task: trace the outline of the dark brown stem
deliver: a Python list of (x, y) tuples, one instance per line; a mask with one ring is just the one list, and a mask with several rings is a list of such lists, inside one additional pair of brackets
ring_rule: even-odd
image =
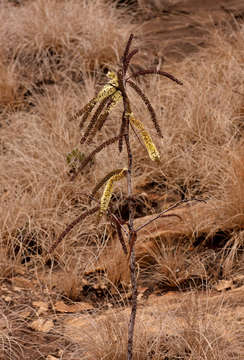
[(120, 242), (125, 255), (129, 254), (128, 253), (127, 247), (125, 242), (124, 239), (122, 231), (121, 224), (120, 225), (119, 221), (114, 221), (114, 218), (113, 220), (115, 224), (118, 236)]
[(136, 241), (136, 233), (133, 228), (134, 213), (133, 209), (132, 196), (132, 169), (133, 159), (130, 145), (129, 136), (129, 123), (128, 121), (127, 130), (125, 137), (125, 141), (127, 149), (128, 159), (127, 183), (128, 189), (128, 196), (129, 218), (128, 224), (129, 230), (129, 239), (130, 255), (129, 259), (130, 265), (130, 271), (132, 291), (132, 303), (131, 312), (128, 330), (128, 360), (132, 360), (133, 354), (134, 329), (135, 325), (137, 306), (137, 290), (136, 269), (135, 254), (135, 250), (134, 246)]
[(133, 352), (134, 332), (135, 322), (136, 318), (137, 306), (137, 286), (136, 271), (135, 250), (135, 246), (134, 248), (135, 241), (133, 241), (135, 232), (132, 232), (129, 240), (131, 244), (130, 253), (130, 259), (129, 257), (130, 265), (131, 284), (132, 288), (132, 304), (130, 318), (128, 330), (128, 360), (132, 360), (133, 356)]
[[(123, 220), (117, 218), (117, 216), (112, 213), (110, 213), (110, 217), (113, 223), (115, 223), (119, 224), (121, 229), (126, 235), (128, 238), (129, 234), (128, 231), (125, 229), (123, 225), (126, 224), (127, 224), (127, 222)], [(109, 209), (108, 210), (109, 212)]]
[(125, 111), (124, 110), (122, 117), (121, 125), (120, 129), (119, 136), (118, 146), (119, 152), (122, 152), (123, 146), (123, 142), (124, 134), (126, 123)]
[(136, 237), (136, 233), (134, 230), (133, 225), (134, 215), (132, 197), (132, 174), (133, 158), (130, 144), (129, 131), (130, 130), (129, 123), (129, 117), (131, 113), (130, 103), (127, 94), (125, 90), (125, 84), (124, 75), (122, 71), (118, 71), (118, 77), (119, 89), (121, 92), (123, 99), (123, 104), (124, 108), (122, 121), (124, 121), (125, 125), (124, 137), (126, 145), (127, 150), (128, 162), (127, 179), (128, 199), (129, 219), (128, 223), (129, 233), (130, 259), (129, 257), (130, 265), (130, 270), (132, 293), (132, 303), (130, 319), (128, 330), (128, 338), (127, 359), (132, 360), (133, 354), (133, 350), (134, 332), (136, 315), (137, 307), (137, 286), (136, 271), (135, 252), (134, 248)]
[(127, 181), (128, 193), (128, 199), (129, 215), (129, 219), (128, 226), (131, 233), (133, 230), (133, 211), (132, 192), (132, 163), (133, 159), (131, 149), (130, 147), (129, 136), (128, 134), (125, 134), (125, 141), (127, 149), (128, 159)]

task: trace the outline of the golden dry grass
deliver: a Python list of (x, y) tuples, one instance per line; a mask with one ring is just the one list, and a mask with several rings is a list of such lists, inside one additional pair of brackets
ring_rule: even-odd
[[(172, 294), (159, 298), (155, 297), (142, 307), (140, 307), (135, 332), (134, 358), (138, 360), (155, 359), (219, 359), (241, 359), (243, 352), (243, 331), (240, 327), (243, 317), (239, 312), (235, 314), (229, 303), (228, 297), (207, 297), (200, 294), (181, 294), (181, 298)], [(93, 316), (78, 316), (74, 318), (67, 317), (65, 321), (67, 334), (72, 339), (77, 341), (76, 356), (86, 359), (126, 359), (126, 332), (129, 309), (116, 312), (109, 310), (103, 315)], [(228, 326), (224, 326), (223, 319)], [(97, 328), (97, 335), (93, 335)]]
[[(96, 226), (96, 215), (89, 217), (71, 231), (47, 262), (48, 250), (64, 227), (88, 208), (88, 195), (98, 181), (115, 168), (123, 168), (127, 164), (126, 152), (119, 154), (117, 146), (111, 145), (98, 155), (74, 181), (70, 181), (70, 168), (65, 158), (75, 147), (86, 155), (105, 139), (112, 137), (117, 132), (122, 107), (116, 108), (102, 132), (95, 137), (91, 145), (79, 145), (80, 139), (79, 121), (70, 121), (70, 115), (84, 106), (97, 92), (105, 80), (102, 69), (105, 65), (116, 69), (129, 34), (137, 28), (126, 8), (116, 8), (114, 1), (37, 0), (23, 2), (19, 7), (7, 1), (0, 4), (0, 147), (0, 278), (1, 292), (5, 293), (2, 303), (0, 326), (0, 359), (24, 359), (26, 355), (41, 359), (51, 354), (64, 359), (125, 359), (128, 309), (122, 314), (115, 308), (100, 321), (96, 312), (88, 319), (87, 336), (82, 339), (82, 328), (70, 333), (63, 325), (63, 318), (55, 315), (59, 327), (49, 335), (48, 347), (43, 334), (32, 349), (30, 323), (36, 315), (32, 305), (33, 299), (47, 301), (52, 315), (54, 302), (59, 299), (70, 301), (87, 301), (97, 307), (128, 305), (130, 301), (129, 273), (128, 264), (108, 220), (104, 219)], [(211, 312), (205, 303), (212, 297), (207, 293), (195, 298), (196, 289), (212, 289), (220, 280), (243, 279), (244, 212), (243, 97), (244, 26), (240, 26), (236, 32), (217, 30), (212, 33), (207, 48), (177, 64), (166, 64), (163, 70), (171, 72), (185, 84), (181, 87), (165, 78), (149, 76), (140, 82), (155, 109), (164, 137), (158, 138), (144, 105), (133, 91), (129, 91), (134, 112), (150, 132), (161, 154), (161, 164), (153, 164), (135, 136), (132, 140), (134, 160), (134, 183), (137, 221), (144, 222), (143, 215), (156, 213), (179, 199), (195, 197), (207, 200), (211, 215), (194, 216), (188, 225), (191, 230), (173, 238), (165, 236), (161, 233), (138, 236), (137, 253), (139, 287), (152, 288), (160, 294), (171, 289), (190, 292), (187, 303), (180, 293), (176, 309), (164, 306), (159, 318), (150, 319), (145, 315), (147, 308), (139, 316), (135, 338), (135, 359), (240, 359), (243, 355), (243, 335), (241, 331), (243, 304), (238, 304), (231, 298), (227, 305), (217, 299)], [(112, 205), (113, 210), (126, 219), (128, 212), (126, 200), (126, 180), (116, 184)], [(35, 284), (35, 291), (13, 290), (13, 277), (22, 276)], [(225, 311), (233, 316), (228, 318), (229, 330), (225, 332), (225, 323), (222, 317)], [(134, 62), (146, 66), (145, 57), (137, 54)], [(27, 308), (32, 310), (27, 319), (20, 316)], [(149, 303), (156, 315), (161, 307)], [(143, 45), (141, 33), (136, 45)], [(232, 309), (239, 306), (237, 317)], [(150, 50), (146, 58), (150, 67)]]

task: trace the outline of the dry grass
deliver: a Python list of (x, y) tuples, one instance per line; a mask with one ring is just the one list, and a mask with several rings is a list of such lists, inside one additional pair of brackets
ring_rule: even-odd
[(19, 6), (14, 6), (10, 3), (2, 4), (0, 8), (1, 37), (0, 42), (1, 54), (5, 63), (12, 62), (17, 74), (12, 74), (10, 67), (8, 77), (5, 81), (9, 84), (13, 76), (19, 75), (16, 86), (24, 87), (26, 91), (32, 92), (35, 88), (39, 89), (43, 84), (51, 84), (70, 80), (78, 82), (82, 81), (84, 68), (94, 71), (100, 67), (107, 66), (118, 62), (123, 45), (134, 26), (131, 18), (124, 8), (116, 9), (116, 4), (112, 1), (105, 2), (100, 0), (91, 1), (43, 0), (29, 1)]
[[(207, 298), (193, 293), (180, 296), (181, 298), (173, 296), (159, 299), (155, 298), (143, 307), (139, 308), (135, 336), (134, 358), (138, 360), (158, 359), (192, 359), (240, 359), (243, 353), (242, 342), (243, 331), (239, 328), (243, 317), (239, 312), (235, 314), (225, 297)], [(109, 311), (103, 315), (94, 317), (77, 316), (66, 320), (67, 335), (76, 343), (77, 348), (75, 352), (76, 356), (85, 359), (126, 359), (126, 331), (128, 319), (128, 310), (116, 311)], [(230, 320), (234, 315), (235, 321)], [(223, 319), (228, 326), (224, 326)], [(97, 336), (93, 335), (97, 329)]]
[[(125, 166), (126, 154), (120, 155), (114, 145), (107, 148), (71, 183), (70, 179), (71, 169), (65, 158), (76, 147), (85, 156), (105, 139), (114, 136), (120, 120), (120, 108), (115, 109), (106, 126), (90, 145), (80, 146), (79, 121), (70, 121), (70, 115), (84, 106), (105, 80), (102, 71), (104, 66), (116, 67), (126, 41), (134, 27), (131, 15), (123, 8), (116, 8), (115, 2), (95, 1), (38, 0), (24, 2), (18, 7), (6, 1), (0, 5), (0, 187), (0, 272), (1, 291), (11, 291), (9, 285), (13, 276), (29, 276), (37, 285), (38, 298), (52, 302), (61, 298), (67, 301), (89, 301), (97, 306), (104, 306), (107, 300), (125, 304), (130, 301), (128, 263), (106, 219), (96, 226), (94, 216), (88, 217), (83, 224), (77, 225), (55, 251), (51, 260), (46, 263), (49, 248), (68, 223), (81, 214), (88, 206), (87, 196), (98, 181), (111, 170)], [(137, 253), (139, 286), (153, 287), (160, 292), (167, 290), (211, 289), (221, 279), (233, 279), (243, 274), (244, 183), (243, 128), (244, 88), (243, 84), (244, 28), (240, 27), (237, 32), (216, 31), (212, 35), (208, 48), (176, 65), (167, 65), (163, 70), (171, 72), (185, 83), (181, 88), (165, 78), (149, 77), (140, 83), (154, 106), (164, 138), (158, 139), (144, 105), (133, 91), (129, 91), (134, 112), (149, 130), (161, 153), (161, 164), (152, 164), (135, 136), (132, 141), (135, 161), (134, 176), (136, 218), (152, 214), (176, 200), (193, 197), (205, 198), (215, 204), (213, 216), (196, 219), (192, 223), (192, 234), (165, 241), (163, 237), (153, 238), (150, 244)], [(210, 311), (204, 301), (212, 297), (207, 294), (196, 299), (192, 298), (184, 305), (185, 298), (180, 298), (176, 312), (164, 307), (159, 316), (159, 307), (151, 305), (157, 316), (153, 320), (140, 313), (135, 338), (135, 359), (242, 359), (241, 318), (234, 314), (228, 320), (229, 328), (226, 333), (223, 318), (226, 308), (218, 301)], [(52, 354), (58, 356), (56, 350), (59, 340), (63, 351), (63, 359), (126, 359), (127, 314), (114, 313), (101, 321), (94, 315), (86, 336), (81, 340), (78, 334), (67, 334), (62, 325), (62, 319), (57, 318), (60, 329), (50, 335), (50, 349), (45, 347), (45, 335), (40, 340), (40, 349), (35, 345), (32, 352), (31, 331), (26, 329), (30, 319), (21, 320), (20, 311), (16, 304), (25, 306), (26, 298), (13, 297), (10, 302), (3, 300), (0, 328), (0, 358), (12, 360), (26, 358), (26, 354), (34, 354), (36, 359)], [(126, 182), (121, 182), (115, 189), (112, 208), (126, 220), (128, 213), (126, 201)], [(140, 63), (140, 54), (135, 56), (135, 62)], [(34, 295), (30, 291), (28, 305)], [(190, 315), (187, 310), (190, 305), (193, 310)], [(194, 241), (202, 246), (192, 247)], [(203, 228), (208, 229), (204, 234), (199, 231)], [(140, 37), (138, 45), (144, 41)], [(228, 311), (232, 311), (230, 301)], [(101, 271), (96, 277), (98, 267)]]
[(181, 1), (179, 0), (138, 0), (138, 4), (140, 9), (145, 12), (150, 12), (154, 13), (160, 11), (168, 10), (169, 8), (170, 7), (175, 5)]

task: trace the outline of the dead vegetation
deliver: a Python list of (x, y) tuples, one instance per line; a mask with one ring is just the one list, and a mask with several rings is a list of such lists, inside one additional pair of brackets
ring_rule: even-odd
[[(137, 47), (145, 46), (140, 28), (126, 8), (117, 8), (115, 2), (62, 0), (29, 0), (21, 3), (5, 1), (0, 4), (0, 196), (0, 283), (1, 300), (0, 311), (0, 359), (122, 359), (126, 359), (128, 309), (131, 299), (128, 264), (110, 222), (105, 219), (96, 227), (94, 214), (75, 227), (50, 258), (47, 253), (65, 226), (89, 208), (88, 195), (105, 173), (124, 166), (126, 154), (118, 155), (117, 147), (113, 144), (100, 153), (75, 180), (71, 181), (73, 170), (66, 157), (75, 147), (84, 157), (102, 141), (114, 136), (120, 111), (116, 109), (103, 130), (89, 146), (80, 144), (79, 120), (70, 120), (70, 115), (77, 111), (93, 97), (104, 82), (103, 68), (108, 67), (115, 71), (129, 33), (138, 30)], [(167, 62), (160, 70), (172, 72), (183, 81), (184, 87), (177, 87), (166, 79), (149, 77), (140, 82), (155, 110), (162, 130), (163, 139), (158, 138), (155, 130), (151, 130), (161, 154), (161, 164), (152, 164), (135, 136), (132, 140), (135, 163), (134, 180), (135, 227), (139, 226), (166, 207), (182, 199), (197, 198), (207, 201), (183, 206), (176, 211), (181, 218), (160, 218), (138, 233), (136, 251), (140, 299), (135, 340), (135, 359), (241, 359), (243, 355), (243, 308), (244, 182), (243, 131), (244, 87), (243, 83), (244, 29), (242, 24), (236, 24), (236, 30), (215, 28), (211, 35), (206, 48), (176, 64)], [(111, 202), (113, 211), (124, 220), (129, 220), (125, 183), (117, 184)], [(151, 122), (144, 105), (131, 88), (130, 93), (137, 115), (147, 128), (151, 129)], [(147, 56), (135, 55), (134, 68), (149, 66)], [(33, 304), (39, 300), (48, 305), (46, 310)], [(80, 304), (81, 316), (70, 306)], [(66, 307), (61, 308), (56, 305), (60, 300)]]

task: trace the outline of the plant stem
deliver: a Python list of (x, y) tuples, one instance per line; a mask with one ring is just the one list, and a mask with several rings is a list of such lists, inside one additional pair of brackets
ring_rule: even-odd
[(134, 246), (132, 246), (130, 257), (130, 270), (132, 289), (132, 305), (131, 309), (130, 320), (128, 330), (128, 360), (132, 360), (133, 352), (133, 351), (134, 329), (137, 309), (137, 286), (136, 273), (135, 252)]
[(136, 233), (133, 226), (134, 214), (133, 208), (132, 193), (132, 176), (133, 158), (130, 143), (129, 130), (130, 132), (130, 122), (129, 117), (131, 113), (130, 103), (125, 89), (124, 77), (124, 73), (119, 71), (118, 74), (119, 89), (121, 92), (123, 99), (123, 103), (124, 109), (122, 119), (125, 125), (125, 130), (123, 135), (125, 140), (127, 150), (128, 162), (127, 178), (128, 200), (129, 222), (128, 220), (129, 236), (129, 244), (130, 250), (129, 254), (131, 283), (132, 289), (132, 303), (131, 312), (128, 330), (128, 338), (127, 359), (132, 360), (133, 355), (133, 351), (134, 331), (136, 315), (137, 307), (137, 289), (136, 270), (135, 255), (134, 246), (136, 238)]
[[(201, 202), (205, 202), (205, 200), (200, 199), (196, 199), (194, 198), (192, 199), (187, 199), (181, 200), (174, 204), (169, 207), (161, 212), (153, 218), (148, 221), (140, 226), (135, 230), (136, 232), (140, 231), (140, 230), (156, 220), (161, 217), (166, 217), (164, 214), (180, 206), (181, 204), (196, 201)], [(176, 216), (180, 219), (182, 218), (178, 215), (176, 214), (171, 214), (170, 216)], [(169, 215), (166, 216), (168, 217)]]
[(124, 136), (127, 149), (128, 159), (127, 183), (128, 189), (128, 197), (129, 219), (128, 223), (129, 231), (129, 240), (130, 252), (129, 256), (130, 266), (130, 272), (132, 291), (132, 305), (130, 318), (128, 330), (128, 340), (127, 359), (132, 360), (133, 352), (134, 331), (136, 315), (137, 307), (137, 289), (136, 270), (135, 253), (134, 246), (136, 238), (136, 233), (134, 230), (133, 225), (134, 215), (133, 211), (132, 192), (132, 169), (133, 159), (130, 145), (129, 136), (129, 121), (127, 118), (127, 130)]

